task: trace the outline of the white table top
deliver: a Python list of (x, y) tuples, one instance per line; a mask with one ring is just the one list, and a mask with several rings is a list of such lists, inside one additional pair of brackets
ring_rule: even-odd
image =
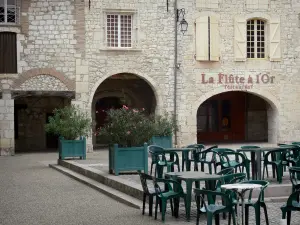
[(234, 184), (229, 184), (221, 185), (221, 188), (232, 190), (235, 189), (241, 190), (246, 189), (255, 189), (260, 188), (263, 186), (259, 184), (242, 183), (236, 183)]

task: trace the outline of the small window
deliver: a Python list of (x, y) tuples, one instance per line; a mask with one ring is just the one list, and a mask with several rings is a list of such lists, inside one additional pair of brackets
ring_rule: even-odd
[(129, 48), (133, 47), (132, 46), (132, 35), (133, 19), (133, 15), (129, 14), (107, 14), (106, 32), (107, 46), (108, 47)]
[(8, 32), (0, 32), (0, 74), (3, 73), (17, 73), (17, 48), (16, 37), (16, 33)]
[(247, 58), (265, 58), (266, 47), (265, 42), (266, 44), (265, 37), (266, 39), (265, 28), (265, 22), (262, 20), (251, 20), (247, 21)]
[(10, 23), (14, 24), (17, 23), (17, 17), (18, 9), (16, 6), (16, 1), (14, 0), (0, 0), (0, 23), (6, 23), (10, 24)]

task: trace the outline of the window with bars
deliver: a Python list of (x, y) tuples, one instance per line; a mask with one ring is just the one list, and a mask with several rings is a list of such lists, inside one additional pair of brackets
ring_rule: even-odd
[(17, 42), (16, 33), (10, 32), (0, 32), (0, 74), (2, 73), (6, 74), (13, 73), (17, 73)]
[(256, 19), (252, 20), (247, 21), (247, 58), (265, 58), (266, 56), (266, 44), (265, 46), (266, 40), (265, 25), (265, 21)]
[(131, 14), (107, 14), (106, 21), (106, 37), (107, 47), (132, 48), (132, 35), (133, 19), (133, 15)]
[(18, 15), (18, 8), (16, 5), (16, 0), (0, 0), (0, 23), (4, 23), (13, 24), (17, 23)]

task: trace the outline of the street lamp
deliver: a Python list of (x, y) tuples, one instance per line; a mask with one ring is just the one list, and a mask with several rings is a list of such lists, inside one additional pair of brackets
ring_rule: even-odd
[[(188, 27), (188, 24), (184, 17), (185, 15), (185, 9), (183, 8), (181, 9), (177, 9), (177, 23), (178, 21), (180, 26), (180, 30), (183, 34), (187, 31)], [(180, 22), (179, 23), (180, 17), (182, 14), (182, 18)]]

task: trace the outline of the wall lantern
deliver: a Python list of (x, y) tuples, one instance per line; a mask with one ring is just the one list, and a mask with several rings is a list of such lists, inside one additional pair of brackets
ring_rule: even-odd
[[(183, 8), (181, 9), (177, 9), (177, 22), (179, 22), (181, 32), (184, 34), (187, 30), (188, 28), (188, 24), (184, 17), (185, 15), (185, 9)], [(179, 21), (181, 16), (182, 16), (182, 17), (181, 21)]]

